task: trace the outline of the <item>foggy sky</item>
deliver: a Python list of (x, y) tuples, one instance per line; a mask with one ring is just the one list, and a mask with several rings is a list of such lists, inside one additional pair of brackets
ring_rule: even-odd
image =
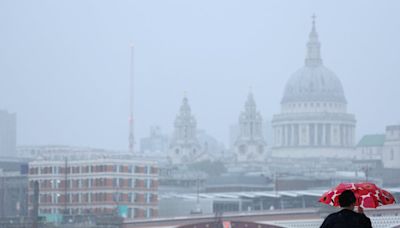
[(135, 100), (134, 109), (136, 148), (139, 148), (139, 138), (148, 135), (150, 125), (160, 125), (164, 133), (172, 132), (173, 124), (185, 90), (199, 127), (223, 142), (228, 143), (230, 125), (236, 123), (251, 86), (258, 108), (265, 120), (270, 120), (273, 114), (279, 113), (284, 87), (291, 74), (303, 66), (308, 35), (311, 28), (311, 14), (317, 14), (317, 25), (324, 65), (334, 71), (342, 82), (348, 103), (348, 111), (355, 114), (357, 121), (357, 139), (366, 133), (383, 133), (386, 125), (400, 123), (399, 87), (400, 83), (400, 5), (398, 1), (231, 1), (144, 0), (140, 1), (36, 1), (0, 0), (0, 108), (17, 113), (18, 123), (18, 144), (59, 144), (121, 149), (128, 149), (129, 43), (135, 43)]

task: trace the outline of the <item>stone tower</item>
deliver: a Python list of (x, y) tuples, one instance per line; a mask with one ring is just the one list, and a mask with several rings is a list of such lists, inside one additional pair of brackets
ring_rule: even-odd
[(174, 133), (171, 141), (169, 147), (168, 153), (168, 157), (169, 161), (173, 164), (182, 164), (194, 162), (199, 160), (203, 156), (200, 144), (197, 138), (197, 127), (196, 121), (194, 117), (191, 113), (191, 109), (189, 105), (186, 95), (183, 99), (180, 111), (176, 117), (174, 125)]
[(239, 134), (235, 142), (234, 147), (234, 151), (237, 162), (263, 162), (265, 158), (266, 154), (266, 143), (263, 136), (262, 125), (263, 125), (262, 118), (260, 114), (256, 108), (256, 104), (253, 97), (253, 95), (250, 91), (247, 100), (245, 103), (245, 110), (240, 114), (239, 121)]

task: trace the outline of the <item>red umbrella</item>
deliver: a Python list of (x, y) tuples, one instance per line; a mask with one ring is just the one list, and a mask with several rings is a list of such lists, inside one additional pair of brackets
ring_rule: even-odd
[(319, 201), (319, 202), (334, 206), (339, 206), (339, 196), (343, 191), (348, 190), (352, 190), (355, 195), (357, 200), (356, 202), (356, 206), (360, 206), (364, 208), (375, 208), (382, 205), (386, 205), (395, 203), (395, 199), (392, 194), (385, 190), (377, 187), (374, 183), (364, 182), (362, 183), (341, 183), (336, 187), (329, 191), (323, 194)]

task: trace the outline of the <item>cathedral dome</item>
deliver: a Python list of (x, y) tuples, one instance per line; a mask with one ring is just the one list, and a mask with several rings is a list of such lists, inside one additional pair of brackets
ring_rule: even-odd
[(305, 66), (294, 73), (286, 85), (283, 98), (281, 103), (302, 102), (312, 102), (316, 101), (321, 102), (329, 102), (346, 103), (342, 85), (335, 73), (330, 70), (321, 64), (322, 65), (311, 67)]
[(318, 35), (315, 28), (315, 21), (313, 20), (312, 30), (309, 35), (309, 40), (307, 44), (307, 55), (305, 61), (305, 66), (301, 68), (293, 74), (288, 82), (287, 82), (281, 103), (304, 102), (325, 102), (346, 103), (342, 85), (338, 77), (330, 70), (323, 65), (320, 55), (320, 43), (318, 40)]

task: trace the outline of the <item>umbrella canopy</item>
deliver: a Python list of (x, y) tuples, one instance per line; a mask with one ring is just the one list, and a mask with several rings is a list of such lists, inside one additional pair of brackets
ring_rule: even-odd
[(377, 187), (374, 183), (364, 182), (362, 183), (342, 183), (338, 185), (338, 186), (323, 194), (319, 201), (319, 202), (334, 206), (339, 207), (339, 196), (342, 192), (346, 190), (350, 190), (354, 192), (356, 199), (356, 206), (360, 206), (364, 208), (375, 208), (382, 205), (386, 205), (395, 203), (395, 199), (392, 194), (385, 190)]

